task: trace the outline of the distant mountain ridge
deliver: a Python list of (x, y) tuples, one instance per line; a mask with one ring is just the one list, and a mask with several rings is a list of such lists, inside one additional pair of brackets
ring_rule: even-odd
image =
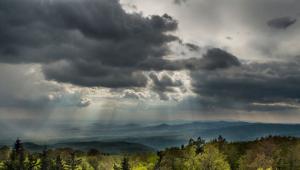
[(203, 137), (210, 138), (212, 134), (218, 134), (218, 133), (226, 138), (231, 141), (246, 141), (253, 140), (257, 138), (270, 135), (285, 136), (289, 136), (300, 137), (300, 124), (270, 124), (257, 123), (253, 124), (250, 124), (237, 126), (223, 127), (225, 128), (208, 129), (206, 130), (201, 132), (200, 135), (202, 134)]
[(119, 141), (112, 142), (94, 141), (90, 141), (88, 142), (74, 142), (60, 143), (44, 146), (46, 145), (41, 145), (30, 142), (27, 142), (23, 143), (24, 147), (28, 150), (32, 152), (40, 152), (46, 147), (49, 149), (67, 148), (71, 148), (76, 150), (87, 151), (91, 150), (92, 149), (96, 149), (103, 153), (115, 154), (124, 153), (137, 153), (151, 152), (155, 151), (154, 149), (148, 146), (142, 144), (134, 143)]
[(300, 137), (300, 124), (285, 124), (263, 123), (234, 122), (220, 121), (222, 122), (197, 122), (182, 124), (177, 124), (173, 125), (169, 124), (162, 124), (155, 126), (140, 128), (139, 131), (150, 131), (154, 135), (140, 138), (134, 138), (124, 139), (127, 141), (142, 143), (150, 146), (156, 148), (161, 148), (173, 146), (179, 146), (186, 143), (189, 138), (194, 138), (201, 137), (207, 140), (211, 140), (221, 135), (229, 141), (247, 141), (254, 140), (261, 137), (272, 135), (289, 136)]
[[(66, 127), (63, 125), (59, 126), (55, 126), (56, 130), (58, 131), (57, 138), (50, 138), (46, 141), (48, 145), (60, 144), (62, 147), (66, 143), (74, 145), (79, 148), (75, 143), (79, 142), (102, 141), (101, 145), (106, 147), (108, 151), (113, 150), (113, 148), (109, 148), (105, 142), (108, 142), (112, 145), (117, 146), (113, 143), (118, 141), (121, 146), (134, 149), (141, 147), (142, 152), (146, 147), (136, 145), (132, 146), (122, 142), (138, 144), (155, 149), (156, 150), (174, 146), (179, 146), (186, 143), (191, 138), (203, 137), (206, 140), (211, 140), (221, 135), (229, 141), (246, 141), (253, 140), (260, 137), (271, 135), (291, 136), (300, 137), (300, 124), (287, 124), (265, 123), (234, 122), (226, 121), (195, 121), (197, 122), (179, 123), (162, 123), (154, 125), (140, 124), (135, 123), (118, 125), (112, 124), (105, 124), (97, 123), (82, 127), (70, 126)], [(45, 141), (39, 142), (26, 137), (18, 136), (25, 141), (29, 141), (35, 143), (45, 143)], [(2, 144), (11, 144), (12, 140), (7, 142), (5, 135), (2, 135)], [(115, 150), (119, 151), (127, 150), (121, 147)], [(99, 146), (96, 146), (100, 149), (104, 150), (106, 149)], [(80, 147), (81, 149), (85, 149), (89, 147)], [(14, 139), (17, 137), (14, 136), (9, 139)], [(2, 132), (0, 128), (0, 137)], [(86, 145), (89, 143), (84, 143), (82, 144)]]

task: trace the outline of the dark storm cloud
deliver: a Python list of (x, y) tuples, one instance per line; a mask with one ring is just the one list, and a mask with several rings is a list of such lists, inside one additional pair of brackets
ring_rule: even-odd
[(60, 63), (55, 63), (44, 66), (43, 70), (47, 79), (70, 83), (86, 87), (91, 87), (99, 85), (106, 87), (114, 88), (131, 87), (142, 87), (146, 86), (147, 82), (147, 77), (142, 73), (132, 68), (125, 68), (106, 66), (101, 63), (85, 63), (80, 62), (76, 63), (62, 62), (58, 62)]
[(276, 18), (269, 21), (266, 23), (271, 27), (277, 29), (285, 29), (296, 23), (297, 20), (295, 18), (287, 17), (282, 17), (280, 18)]
[(147, 60), (143, 63), (139, 66), (145, 69), (162, 70), (184, 70), (182, 69), (191, 70), (215, 70), (224, 68), (228, 68), (234, 66), (239, 66), (240, 64), (239, 60), (233, 55), (221, 49), (217, 48), (211, 48), (207, 50), (207, 52), (200, 58), (194, 58), (175, 60), (171, 60), (157, 59), (155, 58)]
[(4, 0), (0, 2), (0, 16), (1, 20), (0, 35), (0, 61), (8, 63), (42, 63), (45, 78), (62, 82), (66, 82), (78, 85), (85, 86), (126, 87), (144, 86), (146, 83), (146, 77), (140, 72), (144, 70), (137, 66), (147, 60), (156, 59), (160, 59), (169, 52), (166, 43), (179, 39), (176, 37), (165, 33), (177, 30), (177, 22), (170, 15), (144, 17), (139, 14), (129, 14), (124, 11), (117, 0), (77, 0), (73, 1), (63, 0), (46, 1), (34, 0)]
[(158, 94), (161, 100), (169, 100), (169, 96), (165, 93), (171, 93), (176, 92), (175, 89), (176, 87), (180, 87), (184, 85), (183, 84), (182, 81), (178, 80), (174, 80), (167, 74), (163, 74), (163, 75), (159, 77), (158, 75), (154, 73), (150, 73), (150, 75), (149, 76), (153, 83), (152, 86), (152, 90)]
[(174, 0), (173, 2), (178, 5), (180, 5), (187, 2), (189, 0)]
[(238, 113), (243, 113), (250, 112), (256, 114), (265, 113), (278, 113), (283, 114), (288, 113), (291, 111), (296, 111), (299, 109), (299, 105), (296, 102), (295, 105), (287, 103), (249, 103), (241, 101), (235, 100), (224, 99), (204, 96), (205, 97), (197, 96), (192, 96), (185, 98), (176, 105), (176, 111), (181, 110), (187, 112), (187, 111), (198, 114), (216, 115), (224, 115), (231, 114), (240, 116), (244, 115)]
[(189, 47), (187, 48), (191, 51), (199, 51), (201, 48), (197, 45), (190, 43), (185, 43), (187, 44), (183, 44), (187, 47)]
[(200, 61), (200, 63), (199, 64), (202, 69), (213, 70), (221, 68), (228, 68), (232, 66), (239, 66), (240, 64), (239, 60), (233, 55), (221, 49), (217, 48), (212, 48), (211, 50), (210, 48)]
[[(191, 73), (193, 81), (193, 91), (203, 98), (208, 99), (215, 102), (216, 107), (222, 106), (233, 107), (239, 106), (244, 109), (256, 109), (263, 110), (263, 108), (267, 110), (271, 108), (291, 108), (291, 106), (275, 105), (270, 105), (273, 103), (299, 103), (300, 97), (300, 89), (299, 85), (300, 81), (300, 62), (297, 60), (290, 62), (283, 63), (273, 62), (261, 64), (257, 63), (245, 64), (239, 67), (234, 67), (223, 70), (211, 71), (195, 71)], [(264, 105), (253, 105), (253, 103), (266, 104)]]

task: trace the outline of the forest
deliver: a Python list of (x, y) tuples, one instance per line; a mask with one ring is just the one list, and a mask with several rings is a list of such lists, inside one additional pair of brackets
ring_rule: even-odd
[(217, 138), (206, 142), (202, 138), (190, 139), (187, 144), (177, 147), (167, 148), (163, 150), (155, 152), (144, 152), (112, 154), (104, 153), (95, 149), (91, 149), (87, 152), (65, 148), (47, 149), (46, 146), (42, 152), (31, 152), (25, 149), (22, 142), (18, 138), (12, 147), (4, 146), (0, 149), (1, 170), (296, 170), (300, 169), (300, 139), (295, 137), (268, 136), (257, 139), (253, 141), (241, 142), (230, 142), (221, 136)]

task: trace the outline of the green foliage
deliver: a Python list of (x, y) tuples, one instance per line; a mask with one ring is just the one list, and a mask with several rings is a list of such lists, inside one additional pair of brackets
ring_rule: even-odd
[(40, 164), (37, 156), (33, 154), (29, 154), (27, 160), (25, 164), (26, 169), (31, 170), (32, 170), (36, 169), (39, 165)]
[(11, 152), (11, 149), (9, 147), (5, 146), (4, 146), (0, 148), (0, 160), (4, 161), (2, 160), (8, 160), (10, 156)]
[(203, 170), (230, 170), (230, 166), (229, 165), (225, 159), (225, 156), (216, 148), (212, 145), (206, 145), (203, 153), (197, 156), (197, 158), (199, 161), (199, 168), (196, 169)]
[(70, 154), (70, 158), (66, 161), (66, 165), (69, 170), (76, 170), (79, 166), (81, 162), (81, 159), (77, 159), (76, 156), (75, 152), (73, 152)]
[(3, 162), (3, 167), (4, 169), (15, 170), (24, 170), (25, 168), (25, 164), (26, 154), (22, 144), (21, 140), (17, 139), (14, 145), (14, 147), (8, 158), (8, 159)]
[[(190, 138), (189, 143), (190, 147), (192, 145), (196, 147), (196, 152), (199, 153), (203, 152), (203, 148), (205, 143), (205, 139), (204, 141), (201, 137), (198, 137), (197, 140), (191, 139)], [(184, 148), (183, 145), (182, 147)]]
[(87, 157), (87, 159), (88, 163), (92, 166), (93, 170), (99, 170), (100, 159), (99, 156), (94, 155), (96, 156), (91, 156)]
[(142, 153), (138, 154), (134, 154), (130, 155), (129, 160), (130, 166), (131, 164), (131, 169), (134, 170), (150, 169), (154, 169), (155, 166), (158, 159), (157, 155), (154, 153)]
[(41, 164), (40, 169), (43, 170), (50, 170), (50, 165), (51, 161), (49, 157), (47, 148), (45, 147), (42, 154), (41, 153), (40, 159), (41, 163), (39, 164)]
[(177, 147), (167, 148), (156, 153), (142, 153), (113, 155), (105, 154), (93, 149), (87, 152), (75, 151), (70, 148), (63, 148), (50, 150), (45, 148), (42, 153), (29, 153), (23, 146), (21, 141), (17, 140), (13, 148), (5, 147), (0, 148), (0, 170), (130, 170), (220, 170), (285, 170), (300, 170), (300, 139), (289, 137), (267, 137), (248, 142), (229, 142), (220, 136), (210, 142), (206, 142), (200, 138), (189, 140), (188, 144)]

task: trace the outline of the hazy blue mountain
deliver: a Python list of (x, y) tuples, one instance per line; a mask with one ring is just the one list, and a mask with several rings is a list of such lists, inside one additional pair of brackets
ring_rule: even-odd
[(94, 141), (90, 141), (88, 142), (81, 142), (63, 143), (59, 143), (45, 146), (36, 144), (35, 143), (27, 142), (24, 143), (24, 147), (28, 150), (32, 151), (33, 152), (41, 152), (46, 146), (48, 149), (63, 148), (71, 148), (76, 150), (87, 151), (91, 149), (96, 149), (102, 152), (103, 153), (117, 154), (118, 153), (130, 153), (143, 152), (147, 152), (156, 151), (152, 148), (142, 144), (134, 143), (120, 141), (110, 142)]
[[(80, 127), (73, 125), (67, 126), (63, 124), (58, 124), (48, 129), (57, 131), (53, 137), (49, 137), (45, 140), (41, 141), (26, 137), (19, 136), (22, 132), (17, 132), (18, 136), (11, 134), (11, 136), (7, 137), (8, 134), (0, 129), (0, 134), (3, 134), (0, 144), (12, 144), (15, 139), (19, 137), (25, 141), (50, 145), (58, 143), (62, 146), (66, 143), (80, 149), (80, 144), (84, 144), (81, 149), (89, 148), (88, 143), (90, 141), (103, 141), (95, 144), (95, 147), (105, 150), (107, 147), (109, 151), (113, 149), (102, 142), (110, 142), (110, 145), (117, 147), (117, 151), (122, 151), (123, 147), (128, 148), (132, 148), (134, 150), (140, 146), (132, 145), (123, 142), (143, 144), (142, 151), (145, 145), (155, 149), (160, 149), (173, 146), (179, 146), (186, 143), (191, 138), (196, 138), (200, 136), (206, 140), (211, 140), (221, 135), (229, 141), (243, 141), (252, 140), (263, 136), (274, 135), (291, 136), (300, 137), (300, 124), (277, 124), (240, 122), (218, 121), (207, 121), (205, 122), (198, 122), (172, 123), (172, 122), (157, 124), (138, 124), (134, 123), (117, 125), (113, 124), (109, 124), (93, 123), (86, 126)], [(116, 142), (120, 145), (119, 149), (116, 144), (111, 142)], [(79, 141), (79, 145), (75, 144)]]
[(220, 128), (208, 129), (200, 132), (196, 132), (195, 135), (199, 135), (204, 137), (205, 138), (211, 138), (217, 134), (219, 134), (231, 141), (242, 141), (253, 140), (260, 137), (265, 136), (272, 135), (291, 136), (300, 137), (300, 125), (296, 124), (295, 125), (289, 124), (262, 124), (254, 123), (256, 124), (251, 124), (245, 125), (235, 126)]

